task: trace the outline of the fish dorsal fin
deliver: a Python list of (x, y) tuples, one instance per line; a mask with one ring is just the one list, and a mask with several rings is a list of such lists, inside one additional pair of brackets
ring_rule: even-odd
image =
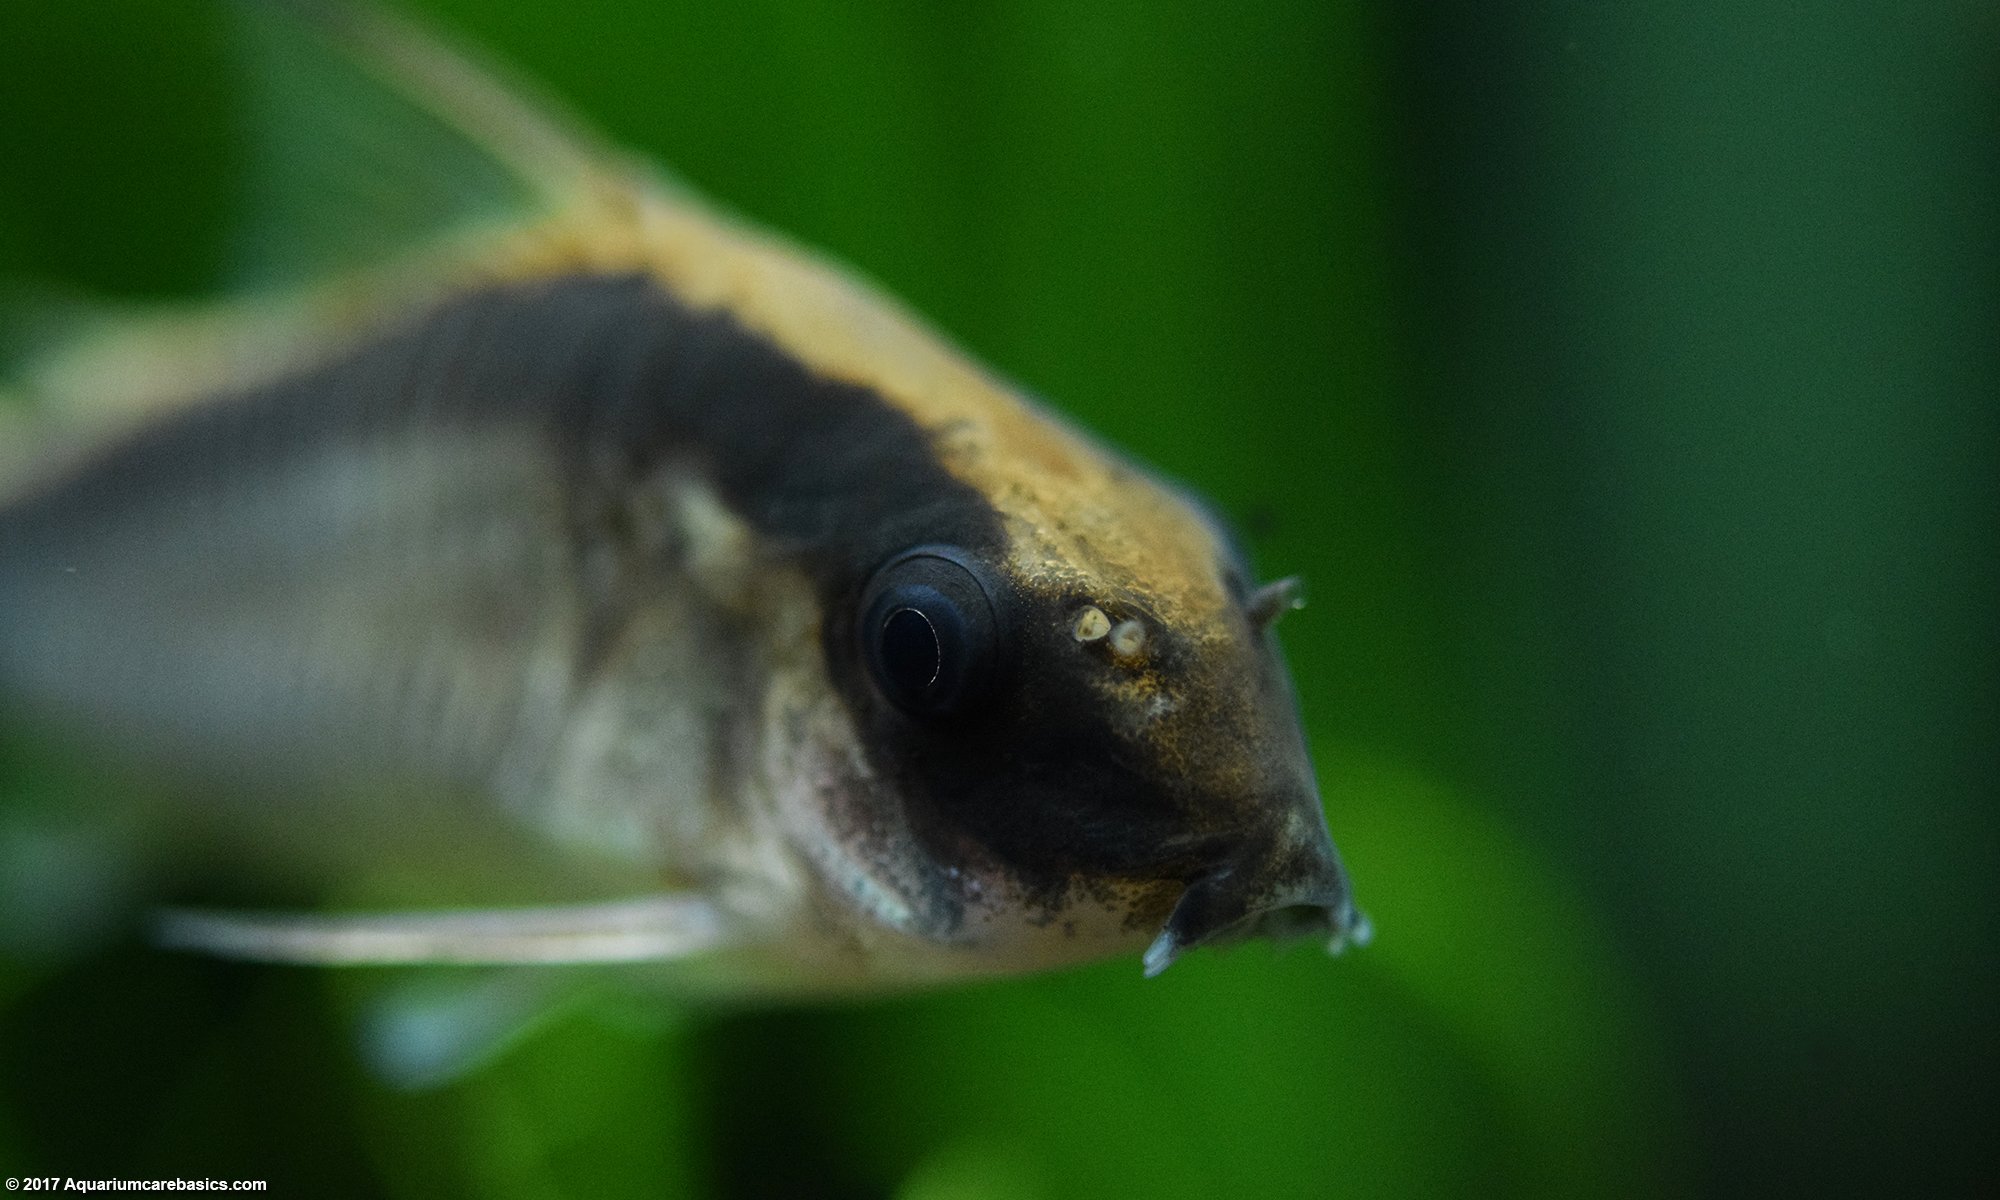
[(246, 185), (248, 218), (238, 240), (237, 280), (246, 287), (289, 286), (365, 269), (472, 229), (515, 224), (637, 185), (644, 174), (531, 87), (411, 20), (375, 7), (329, 0), (238, 0), (250, 158)]
[(512, 231), (552, 222), (590, 225), (588, 213), (629, 211), (682, 195), (660, 172), (610, 148), (534, 89), (413, 21), (370, 5), (339, 0), (234, 0), (245, 123), (244, 212), (222, 294), (200, 301), (136, 307), (38, 291), (0, 297), (0, 332), (9, 333), (0, 388), (0, 501), (54, 475), (106, 438), (189, 401), (246, 387), (298, 368), (432, 294), (446, 292)]

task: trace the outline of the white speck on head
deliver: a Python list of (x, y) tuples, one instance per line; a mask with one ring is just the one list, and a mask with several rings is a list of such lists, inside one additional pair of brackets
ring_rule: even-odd
[(1073, 635), (1078, 642), (1089, 643), (1103, 639), (1112, 632), (1112, 625), (1108, 617), (1096, 606), (1086, 606), (1077, 614), (1073, 626)]
[(1136, 620), (1125, 620), (1109, 631), (1109, 644), (1114, 654), (1121, 658), (1136, 658), (1144, 651), (1146, 640), (1146, 630), (1143, 624)]

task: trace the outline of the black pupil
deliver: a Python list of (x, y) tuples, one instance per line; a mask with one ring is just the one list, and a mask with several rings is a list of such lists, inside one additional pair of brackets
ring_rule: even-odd
[(881, 660), (885, 673), (894, 684), (912, 694), (921, 694), (937, 680), (942, 666), (942, 653), (937, 634), (930, 620), (919, 609), (901, 608), (891, 613), (884, 622), (881, 632)]

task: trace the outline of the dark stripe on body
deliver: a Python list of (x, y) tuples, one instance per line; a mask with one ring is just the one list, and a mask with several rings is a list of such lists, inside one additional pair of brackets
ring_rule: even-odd
[(1003, 544), (998, 519), (982, 496), (943, 469), (923, 428), (868, 388), (824, 379), (726, 314), (692, 309), (643, 276), (564, 278), (488, 290), (449, 301), (429, 314), (308, 371), (183, 411), (135, 434), (58, 483), (0, 512), (0, 563), (42, 538), (65, 538), (132, 505), (181, 490), (190, 474), (276, 465), (298, 448), (386, 437), (405, 430), (504, 425), (541, 429), (568, 466), (596, 487), (628, 482), (671, 460), (683, 459), (710, 477), (729, 506), (785, 552), (806, 562), (824, 587), (851, 585), (886, 555), (917, 540), (945, 540), (990, 554)]

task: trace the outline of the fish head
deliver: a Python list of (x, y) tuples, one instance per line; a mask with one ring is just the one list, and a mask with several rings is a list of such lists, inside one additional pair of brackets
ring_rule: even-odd
[(858, 892), (899, 897), (893, 908), (911, 933), (970, 951), (992, 970), (1032, 969), (1146, 948), (1145, 971), (1155, 975), (1188, 948), (1256, 937), (1317, 937), (1335, 947), (1363, 932), (1325, 819), (1292, 688), (1271, 624), (1293, 602), (1290, 584), (1254, 589), (1233, 544), (1197, 501), (1101, 451), (982, 485), (1000, 519), (1001, 537), (978, 546), (933, 541), (888, 552), (828, 621), (826, 655), (864, 746), (871, 779), (835, 832)]

